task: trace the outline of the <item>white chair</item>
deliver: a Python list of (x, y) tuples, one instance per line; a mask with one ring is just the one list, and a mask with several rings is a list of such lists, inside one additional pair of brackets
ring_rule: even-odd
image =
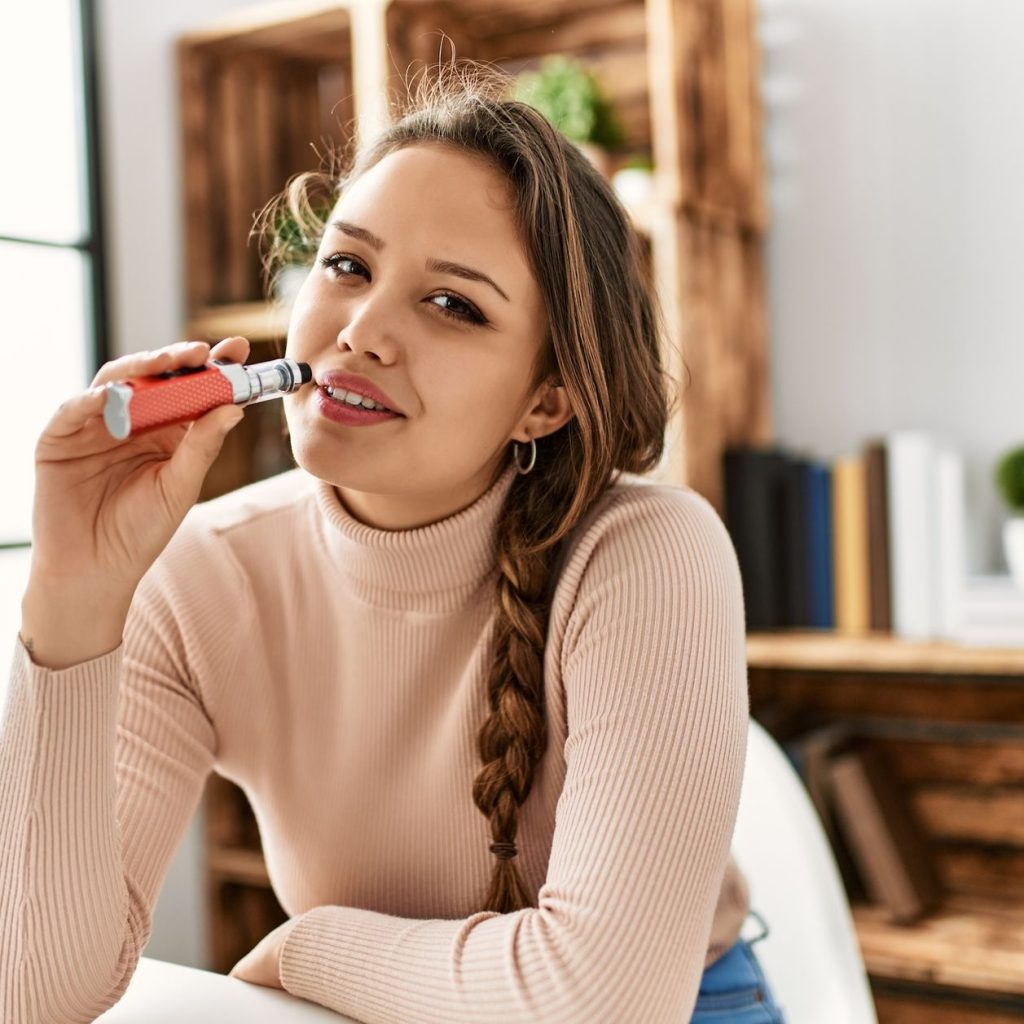
[[(804, 784), (782, 749), (760, 724), (751, 718), (744, 778), (732, 851), (750, 886), (751, 905), (765, 920), (770, 934), (752, 946), (788, 1024), (877, 1024), (876, 1013), (846, 894), (827, 838)], [(742, 934), (749, 940), (761, 931), (750, 918)]]

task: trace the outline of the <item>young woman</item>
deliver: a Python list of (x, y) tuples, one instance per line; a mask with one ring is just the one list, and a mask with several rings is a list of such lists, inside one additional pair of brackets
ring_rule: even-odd
[[(713, 507), (695, 491), (642, 478), (660, 460), (674, 386), (661, 367), (660, 320), (629, 219), (604, 180), (534, 108), (500, 98), (507, 82), (466, 73), (441, 77), (332, 184), (330, 215), (312, 225), (320, 250), (293, 307), (286, 354), (312, 365), (315, 382), (283, 400), (297, 469), (196, 506), (200, 484), (240, 411), (222, 407), (194, 421), (114, 443), (98, 418), (106, 381), (219, 359), (246, 360), (246, 339), (176, 345), (107, 362), (88, 389), (57, 409), (38, 443), (32, 564), (0, 737), (0, 1016), (12, 1023), (90, 1020), (122, 996), (150, 935), (153, 905), (212, 769), (244, 788), (258, 821), (273, 889), (290, 917), (231, 970), (233, 977), (286, 990), (365, 1022), (769, 1022), (782, 1020), (741, 927), (750, 910), (747, 887), (729, 852), (743, 770), (748, 715), (742, 588), (733, 546)], [(287, 198), (295, 215), (309, 214), (314, 174), (292, 182)], [(354, 413), (373, 397), (392, 414)]]

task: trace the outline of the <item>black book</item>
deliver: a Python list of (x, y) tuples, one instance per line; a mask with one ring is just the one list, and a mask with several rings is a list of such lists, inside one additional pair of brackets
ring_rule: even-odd
[(725, 515), (724, 521), (735, 547), (743, 584), (747, 631), (754, 631), (778, 628), (786, 624), (787, 595), (786, 578), (785, 537), (783, 528), (782, 481), (788, 467), (788, 456), (778, 448), (756, 448), (744, 446), (727, 448), (723, 454), (723, 472)]

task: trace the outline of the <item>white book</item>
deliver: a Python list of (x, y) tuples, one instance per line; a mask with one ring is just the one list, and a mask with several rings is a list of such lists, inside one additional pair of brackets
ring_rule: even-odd
[(939, 618), (938, 575), (934, 562), (937, 547), (935, 515), (936, 493), (932, 438), (926, 433), (918, 430), (897, 430), (886, 434), (889, 513), (888, 521), (892, 603), (892, 624), (894, 634), (914, 639), (929, 639), (935, 636)]
[(1011, 626), (1002, 627), (961, 626), (952, 632), (949, 639), (957, 643), (969, 646), (977, 646), (1020, 649), (1024, 647), (1024, 623), (1015, 628)]
[(947, 636), (961, 624), (964, 615), (963, 598), (967, 574), (966, 563), (966, 547), (964, 465), (963, 457), (952, 448), (943, 447), (936, 450), (934, 464), (936, 495), (936, 527), (933, 537), (936, 546), (933, 564), (938, 578), (934, 591), (938, 605), (935, 631), (938, 636)]

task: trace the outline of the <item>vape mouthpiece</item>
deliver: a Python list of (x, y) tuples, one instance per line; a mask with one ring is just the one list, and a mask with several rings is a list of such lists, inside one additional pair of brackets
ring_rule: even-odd
[(159, 374), (116, 381), (107, 384), (103, 415), (105, 424), (113, 437), (122, 440), (143, 432), (176, 423), (192, 421), (219, 405), (233, 404), (245, 406), (291, 394), (312, 380), (312, 366), (287, 358), (248, 365), (213, 360), (200, 367), (185, 367)]

